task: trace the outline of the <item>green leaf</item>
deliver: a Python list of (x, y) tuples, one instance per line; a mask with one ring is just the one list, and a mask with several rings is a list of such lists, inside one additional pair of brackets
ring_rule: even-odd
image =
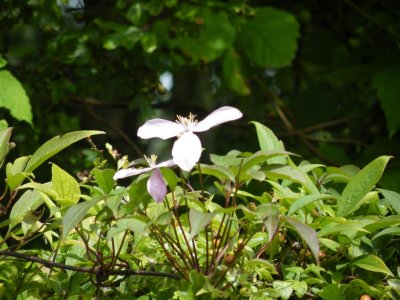
[(306, 180), (305, 181), (305, 177), (302, 172), (299, 171), (287, 165), (280, 165), (272, 164), (274, 165), (269, 165), (261, 169), (265, 172), (265, 175), (269, 178), (281, 179), (285, 179), (290, 180), (290, 181), (304, 184)]
[(0, 132), (0, 169), (5, 159), (5, 158), (10, 150), (11, 149), (13, 148), (13, 144), (9, 142), (11, 136), (12, 130), (12, 128), (8, 128)]
[(56, 202), (60, 203), (62, 207), (67, 207), (75, 204), (79, 201), (81, 192), (80, 193), (80, 188), (78, 183), (72, 176), (62, 169), (56, 165), (52, 163), (52, 177), (51, 181), (53, 189), (57, 193)]
[(89, 130), (85, 130), (83, 131), (76, 131), (55, 137), (46, 142), (35, 151), (28, 162), (25, 168), (25, 172), (31, 172), (39, 166), (45, 161), (62, 150), (74, 143), (80, 140), (88, 137), (94, 135), (101, 134), (105, 133), (101, 131)]
[(268, 161), (269, 159), (274, 157), (281, 156), (291, 155), (292, 153), (286, 151), (280, 150), (271, 150), (263, 151), (265, 150), (260, 150), (244, 160), (241, 170), (241, 172), (245, 172), (254, 166), (258, 164), (264, 163)]
[(168, 41), (171, 43), (170, 47), (178, 47), (190, 55), (193, 63), (196, 63), (200, 60), (207, 62), (213, 61), (221, 56), (227, 48), (229, 48), (234, 44), (236, 34), (235, 29), (231, 24), (227, 13), (221, 10), (217, 12), (208, 8), (204, 8), (198, 12), (198, 16), (203, 20), (203, 24), (199, 25), (196, 29), (199, 33), (190, 35), (180, 35), (175, 39)]
[(5, 70), (0, 70), (0, 107), (3, 107), (9, 110), (12, 116), (18, 120), (25, 121), (31, 125), (32, 125), (32, 115), (30, 102), (25, 90), (21, 84), (9, 71)]
[(57, 197), (57, 193), (53, 190), (50, 183), (49, 182), (45, 183), (29, 182), (25, 184), (18, 187), (18, 189), (32, 189), (43, 193), (53, 198), (55, 198)]
[(338, 216), (346, 216), (358, 209), (364, 196), (366, 196), (368, 192), (370, 192), (379, 180), (391, 156), (381, 156), (370, 163), (361, 170), (357, 175), (350, 179), (349, 183), (348, 183), (343, 191), (338, 203)]
[(327, 300), (346, 300), (346, 298), (343, 294), (342, 291), (343, 289), (339, 286), (340, 285), (336, 283), (334, 284), (330, 284), (324, 287), (322, 291), (317, 295), (322, 298), (320, 299)]
[(191, 240), (192, 239), (202, 230), (210, 223), (214, 216), (214, 214), (210, 213), (205, 213), (194, 209), (190, 209), (189, 214), (189, 219), (191, 228), (190, 233), (189, 239)]
[(269, 7), (264, 7), (255, 10), (256, 14), (255, 18), (251, 20), (244, 26), (239, 38), (240, 45), (243, 49), (248, 59), (260, 66), (264, 67), (277, 68), (289, 65), (294, 57), (297, 49), (297, 39), (299, 36), (299, 25), (294, 16), (287, 12)]
[(43, 202), (43, 199), (38, 191), (26, 190), (22, 195), (14, 204), (11, 209), (9, 218), (10, 220), (10, 230), (15, 225), (21, 223), (27, 213), (35, 211)]
[(377, 189), (384, 197), (385, 201), (396, 211), (396, 213), (400, 215), (400, 194), (396, 192), (388, 190), (382, 189)]
[(353, 265), (363, 269), (374, 272), (385, 273), (383, 274), (394, 276), (393, 274), (385, 264), (382, 259), (374, 255), (363, 255), (365, 256), (358, 257), (352, 262), (352, 266)]
[(371, 239), (374, 240), (379, 237), (387, 235), (394, 235), (399, 236), (400, 234), (400, 227), (389, 227), (384, 229), (375, 235), (373, 235), (375, 236)]
[(96, 182), (104, 193), (106, 194), (110, 193), (113, 188), (115, 184), (115, 182), (113, 178), (115, 171), (111, 169), (107, 169), (101, 170), (97, 168), (95, 168), (92, 170), (94, 178)]
[(0, 53), (0, 68), (2, 68), (7, 65), (7, 60), (5, 59), (4, 58)]
[(281, 216), (281, 219), (286, 222), (287, 222), (294, 227), (296, 231), (302, 238), (306, 243), (310, 249), (313, 255), (317, 262), (318, 264), (319, 262), (319, 242), (317, 234), (315, 230), (307, 225), (302, 223), (295, 219), (291, 217), (287, 216)]
[(8, 163), (6, 166), (6, 175), (7, 179), (6, 180), (9, 187), (10, 187), (11, 191), (15, 190), (23, 181), (28, 175), (28, 173), (22, 171), (24, 170), (26, 165), (29, 160), (28, 156), (18, 157), (14, 162), (15, 163)]
[(226, 82), (230, 89), (243, 96), (250, 94), (250, 89), (247, 82), (242, 70), (241, 61), (240, 57), (232, 47), (225, 53), (222, 63), (222, 72), (224, 81)]
[[(277, 150), (281, 151), (285, 151), (282, 141), (279, 140), (273, 132), (273, 131), (264, 125), (258, 122), (253, 121), (249, 123), (251, 123), (255, 126), (260, 147), (261, 150), (268, 151)], [(270, 159), (269, 160), (268, 158), (267, 163), (272, 164), (285, 164), (286, 162), (286, 158), (284, 157), (275, 157)]]
[(101, 200), (104, 198), (102, 197), (98, 198), (96, 198), (89, 201), (83, 202), (69, 208), (66, 212), (62, 220), (62, 230), (61, 239), (64, 240), (72, 229), (82, 221), (86, 215), (90, 208), (91, 208), (95, 205)]
[[(227, 179), (232, 182), (235, 182), (235, 177), (231, 170), (228, 168), (223, 166), (215, 165), (210, 165), (200, 164), (200, 169), (202, 174), (215, 176), (216, 177), (220, 180)], [(197, 170), (193, 173), (199, 173), (199, 170)]]
[(390, 68), (376, 74), (372, 79), (372, 83), (373, 87), (377, 90), (377, 95), (383, 109), (385, 113), (388, 131), (390, 136), (393, 136), (400, 128), (400, 117), (398, 112), (400, 111), (400, 67)]
[(389, 226), (395, 225), (400, 223), (400, 215), (394, 215), (390, 216), (384, 217), (364, 227), (365, 229), (372, 233), (383, 228), (385, 228)]
[(316, 201), (322, 200), (324, 199), (328, 199), (337, 198), (333, 196), (326, 194), (310, 194), (312, 195), (307, 195), (300, 198), (294, 202), (291, 206), (289, 210), (288, 215), (291, 215), (300, 209)]
[(107, 234), (106, 239), (109, 240), (115, 236), (117, 234), (124, 231), (129, 230), (135, 233), (136, 235), (141, 236), (146, 229), (148, 225), (147, 221), (148, 221), (146, 217), (142, 216), (133, 216), (135, 217), (131, 217), (117, 220), (115, 224), (108, 230)]

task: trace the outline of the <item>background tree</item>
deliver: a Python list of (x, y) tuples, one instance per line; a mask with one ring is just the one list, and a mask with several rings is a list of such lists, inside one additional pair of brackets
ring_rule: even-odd
[[(220, 154), (233, 147), (254, 143), (248, 137), (248, 120), (256, 119), (270, 126), (286, 142), (286, 148), (310, 158), (332, 164), (364, 164), (380, 154), (397, 155), (399, 151), (400, 105), (398, 99), (400, 92), (400, 73), (399, 54), (400, 30), (398, 22), (400, 11), (396, 1), (367, 1), (360, 5), (350, 0), (331, 2), (305, 1), (297, 3), (277, 1), (180, 1), (176, 0), (126, 1), (41, 0), (33, 1), (3, 0), (0, 5), (0, 51), (1, 55), (0, 100), (2, 118), (18, 129), (15, 138), (18, 147), (16, 153), (29, 153), (29, 149), (57, 134), (83, 128), (101, 129), (109, 133), (115, 146), (122, 152), (137, 154), (146, 146), (157, 147), (156, 143), (141, 145), (136, 140), (136, 127), (144, 120), (152, 116), (172, 116), (178, 113), (186, 115), (190, 111), (201, 111), (205, 114), (217, 107), (227, 104), (239, 107), (247, 118), (240, 126), (207, 134), (207, 148)], [(381, 183), (387, 188), (400, 190), (398, 160), (393, 160)], [(68, 159), (77, 168), (81, 168), (88, 153), (83, 151), (82, 156)], [(23, 88), (29, 97), (33, 115), (32, 126), (28, 103)], [(225, 143), (215, 143), (222, 138)]]

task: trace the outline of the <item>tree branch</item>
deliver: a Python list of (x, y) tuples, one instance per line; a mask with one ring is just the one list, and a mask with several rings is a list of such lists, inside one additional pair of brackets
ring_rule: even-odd
[(99, 275), (104, 276), (105, 274), (109, 276), (113, 275), (130, 276), (144, 276), (165, 277), (178, 280), (180, 279), (180, 276), (172, 273), (161, 272), (140, 270), (117, 270), (113, 269), (109, 270), (104, 270), (100, 268), (82, 267), (67, 265), (60, 263), (43, 259), (38, 257), (12, 251), (8, 250), (0, 250), (0, 255), (8, 256), (22, 259), (28, 261), (35, 262), (50, 268), (59, 268), (65, 270), (69, 270), (79, 272)]

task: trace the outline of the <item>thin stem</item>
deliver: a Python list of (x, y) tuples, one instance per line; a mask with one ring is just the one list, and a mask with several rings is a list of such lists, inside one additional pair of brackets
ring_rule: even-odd
[[(96, 268), (81, 267), (68, 265), (52, 261), (45, 260), (38, 257), (24, 254), (7, 250), (0, 250), (0, 255), (9, 256), (41, 264), (49, 268), (59, 268), (64, 270), (68, 270), (85, 273), (103, 275), (104, 270)], [(141, 276), (146, 276), (165, 277), (175, 279), (181, 279), (178, 275), (171, 273), (141, 270), (137, 271), (131, 270), (108, 270), (107, 273), (109, 275), (113, 275), (130, 276), (134, 275)]]

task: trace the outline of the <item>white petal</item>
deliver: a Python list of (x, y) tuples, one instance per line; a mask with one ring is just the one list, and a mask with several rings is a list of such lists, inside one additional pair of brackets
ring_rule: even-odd
[(160, 163), (155, 166), (155, 168), (168, 167), (176, 166), (176, 164), (173, 159), (169, 159), (171, 160), (168, 160), (164, 162)]
[(148, 167), (146, 168), (142, 168), (140, 169), (136, 168), (132, 168), (122, 169), (118, 171), (114, 174), (113, 179), (116, 180), (132, 176), (138, 175), (144, 173), (153, 169), (153, 168)]
[(157, 137), (162, 139), (166, 139), (177, 136), (181, 133), (185, 131), (185, 128), (180, 124), (170, 121), (162, 119), (151, 119), (139, 128), (137, 134), (141, 139), (147, 139)]
[(180, 136), (173, 146), (172, 152), (173, 160), (182, 170), (186, 171), (190, 171), (199, 160), (202, 150), (201, 142), (197, 136), (191, 132), (186, 132)]
[(157, 203), (161, 203), (164, 199), (164, 198), (167, 193), (167, 189), (166, 184), (159, 169), (155, 169), (151, 176), (150, 177), (147, 183), (147, 189), (149, 193), (152, 197)]
[(237, 109), (233, 107), (225, 106), (214, 111), (201, 121), (194, 127), (193, 132), (200, 132), (205, 131), (213, 127), (226, 122), (238, 119), (242, 117), (242, 113)]

